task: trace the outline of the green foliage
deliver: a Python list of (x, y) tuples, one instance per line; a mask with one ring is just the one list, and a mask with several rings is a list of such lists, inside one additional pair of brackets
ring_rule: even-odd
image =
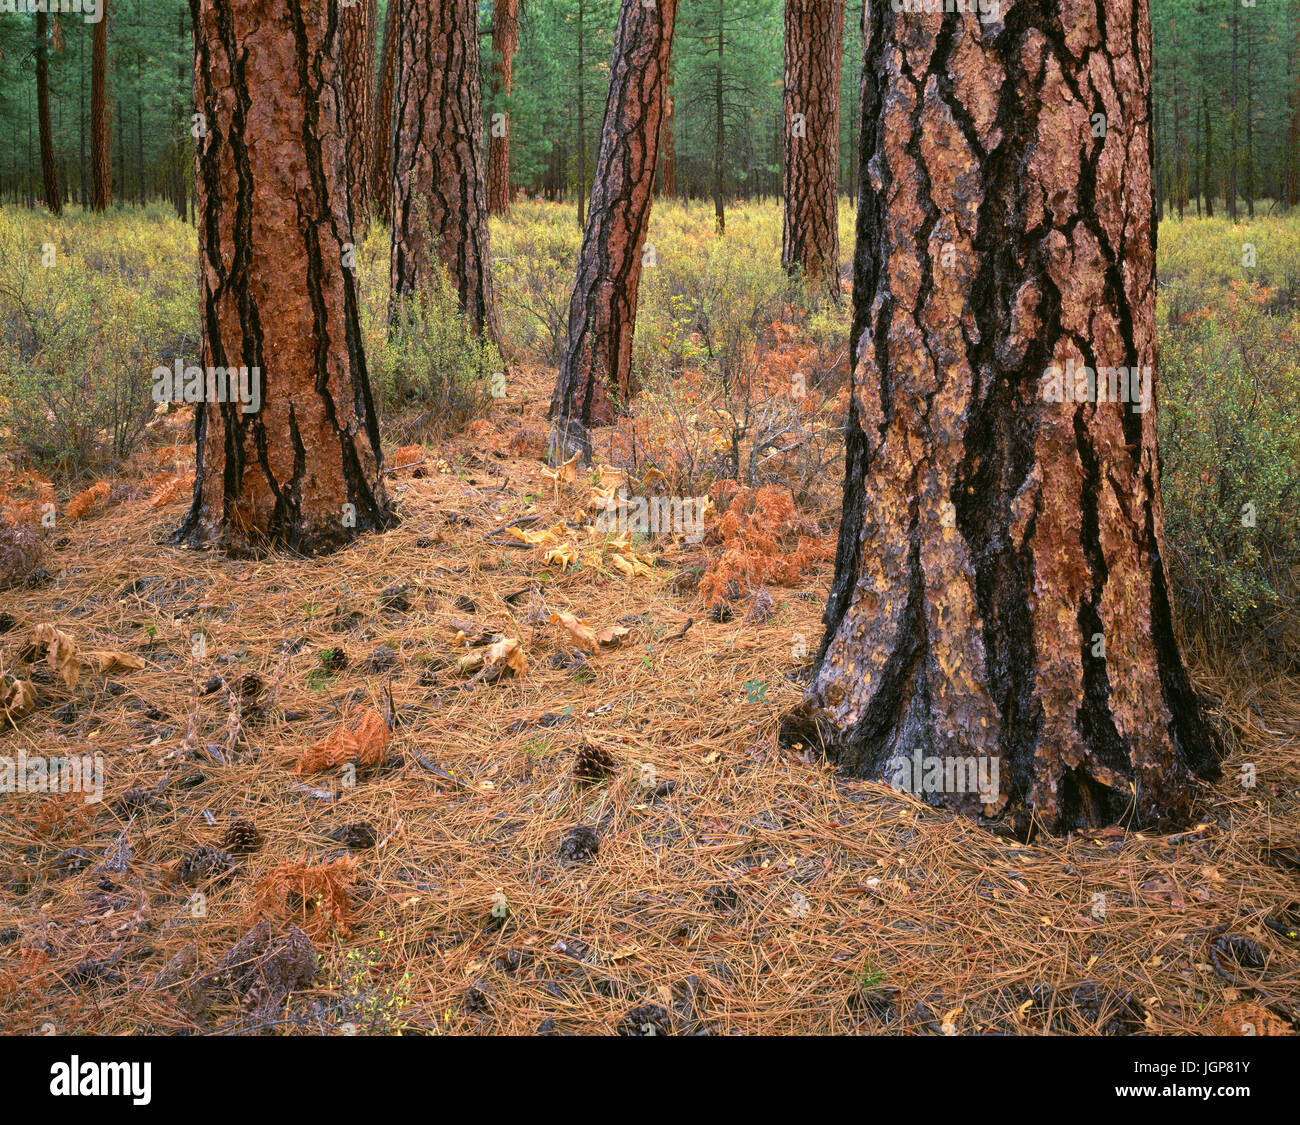
[(379, 411), (386, 416), (388, 435), (402, 442), (426, 440), (458, 431), (488, 411), (492, 400), (493, 377), (504, 369), (496, 347), (473, 334), (461, 313), (454, 286), (443, 273), (396, 309), (391, 326), (387, 322), (387, 255), (381, 251), (388, 239), (374, 230), (359, 259), (362, 293), (362, 322), (372, 391)]
[(198, 345), (197, 298), (193, 270), (183, 265), (196, 259), (193, 231), (157, 208), (133, 215), (121, 211), (98, 217), (72, 209), (60, 222), (50, 221), (44, 213), (0, 208), (0, 426), (36, 465), (72, 478), (96, 472), (120, 462), (139, 445), (153, 412), (151, 371), (181, 356), (194, 356)]
[(1260, 276), (1288, 286), (1300, 235), (1300, 219), (1233, 226), (1223, 220), (1165, 224), (1161, 231), (1160, 370), (1159, 431), (1167, 543), (1171, 574), (1185, 622), (1219, 638), (1238, 642), (1271, 635), (1269, 623), (1283, 605), (1295, 601), (1300, 564), (1300, 365), (1297, 361), (1300, 310), (1284, 291), (1258, 283), (1240, 264), (1243, 241), (1257, 245)]

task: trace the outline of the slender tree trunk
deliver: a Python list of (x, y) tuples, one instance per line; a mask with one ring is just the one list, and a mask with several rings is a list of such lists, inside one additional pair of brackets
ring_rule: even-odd
[(492, 297), (480, 89), (476, 4), (471, 0), (403, 0), (396, 93), (397, 143), (392, 252), (393, 316), (397, 315), (400, 301), (435, 279), (436, 262), (441, 261), (457, 291), (459, 304), (473, 331), (498, 339)]
[(670, 61), (677, 0), (662, 0), (648, 8), (639, 0), (624, 0), (616, 29), (609, 88), (591, 201), (570, 308), (566, 348), (551, 403), (552, 430), (550, 456), (566, 461), (576, 450), (591, 461), (590, 426), (610, 424), (614, 416), (611, 392), (626, 401), (632, 393), (631, 353)]
[(1238, 145), (1238, 44), (1239, 26), (1238, 9), (1234, 4), (1232, 17), (1231, 86), (1230, 138), (1230, 161), (1228, 171), (1226, 208), (1229, 220), (1236, 222), (1238, 215), (1237, 203), (1239, 158)]
[(715, 130), (714, 177), (715, 228), (719, 235), (724, 235), (726, 224), (724, 193), (725, 187), (725, 166), (726, 152), (724, 74), (725, 37), (724, 0), (717, 0), (716, 59), (714, 90)]
[(1252, 220), (1255, 216), (1255, 170), (1253, 93), (1255, 84), (1254, 75), (1254, 43), (1251, 33), (1252, 21), (1248, 20), (1246, 25), (1245, 40), (1246, 62), (1245, 83), (1246, 95), (1245, 134), (1246, 155), (1245, 186), (1248, 215)]
[(105, 0), (101, 19), (93, 25), (92, 44), (91, 137), (92, 209), (101, 213), (112, 203), (112, 105), (108, 88), (108, 62), (107, 47), (109, 23), (115, 10), (112, 0)]
[(62, 214), (62, 194), (59, 184), (50, 113), (48, 43), (48, 15), (44, 12), (37, 12), (35, 21), (36, 37), (36, 76), (41, 162), (44, 200), (47, 208), (56, 216)]
[(78, 60), (79, 91), (79, 202), (83, 210), (89, 206), (89, 196), (87, 191), (88, 171), (86, 160), (86, 100), (84, 35), (78, 35), (79, 62)]
[(347, 160), (352, 241), (359, 240), (369, 223), (371, 205), (370, 192), (373, 179), (372, 165), (375, 137), (373, 106), (375, 91), (375, 61), (377, 18), (377, 0), (357, 0), (352, 6), (340, 8), (343, 83), (346, 114)]
[(675, 100), (673, 90), (674, 80), (671, 68), (667, 82), (664, 119), (662, 131), (662, 174), (658, 192), (661, 197), (671, 199), (677, 195), (675, 121)]
[(401, 0), (389, 0), (385, 25), (384, 42), (380, 67), (376, 105), (373, 165), (373, 194), (375, 215), (384, 225), (391, 222), (393, 172), (393, 151), (394, 129), (393, 106)]
[(510, 176), (509, 101), (512, 90), (512, 63), (518, 44), (519, 0), (494, 0), (493, 21), (493, 64), (494, 110), (490, 123), (488, 146), (488, 204), (490, 213), (504, 216), (509, 214), (511, 201)]
[(1215, 179), (1213, 169), (1213, 142), (1212, 121), (1208, 97), (1203, 99), (1203, 109), (1205, 121), (1204, 172), (1205, 179), (1206, 213), (1206, 218), (1214, 218)]
[(584, 6), (584, 0), (578, 0), (577, 9), (578, 76), (577, 95), (578, 206), (577, 213), (578, 226), (585, 228), (585, 209), (587, 201), (586, 178), (585, 80)]
[(196, 158), (204, 369), (249, 368), (251, 395), (240, 401), (205, 401), (196, 413), (197, 468), (193, 508), (175, 537), (188, 544), (246, 555), (279, 546), (308, 556), (338, 548), (363, 532), (387, 527), (393, 518), (381, 477), (380, 438), (366, 371), (354, 277), (345, 262), (343, 247), (348, 238), (346, 154), (335, 0), (189, 0), (195, 35), (195, 100), (205, 123)]
[[(870, 4), (863, 82), (862, 185), (856, 254), (855, 325), (844, 510), (825, 636), (802, 713), (793, 717), (786, 734), (820, 741), (842, 768), (919, 792), (928, 803), (987, 817), (1020, 834), (1116, 823), (1152, 827), (1187, 821), (1194, 801), (1193, 776), (1216, 773), (1216, 754), (1176, 646), (1165, 566), (1155, 418), (1155, 384), (1138, 384), (1135, 402), (1060, 401), (1048, 374), (1121, 367), (1150, 373), (1156, 362), (1154, 236), (1150, 122), (1151, 33), (1147, 0), (1117, 0), (1100, 10), (1068, 0), (1029, 0), (1004, 9), (1005, 25), (981, 29), (974, 14), (917, 16)], [(1094, 137), (1088, 119), (1099, 108), (1108, 115), (1105, 137)]]
[(844, 7), (841, 3), (826, 4), (823, 0), (785, 0), (785, 70), (784, 93), (786, 151), (784, 179), (784, 211), (782, 265), (790, 273), (798, 272), (837, 299), (840, 292), (837, 193), (839, 134), (839, 98), (843, 40)]

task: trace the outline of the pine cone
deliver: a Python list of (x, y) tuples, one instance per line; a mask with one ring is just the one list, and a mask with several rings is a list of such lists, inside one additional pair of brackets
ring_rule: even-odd
[(753, 605), (747, 619), (748, 623), (760, 624), (768, 620), (774, 614), (774, 604), (771, 595), (764, 586), (758, 592), (754, 599)]
[(589, 743), (585, 743), (577, 752), (573, 767), (573, 774), (576, 781), (581, 784), (595, 784), (604, 781), (614, 772), (616, 763), (614, 757), (602, 746)]
[(220, 842), (220, 848), (232, 854), (248, 854), (259, 849), (263, 843), (263, 836), (256, 826), (248, 819), (240, 818), (231, 822)]
[(182, 858), (179, 867), (179, 878), (188, 886), (212, 880), (225, 881), (233, 875), (235, 866), (233, 856), (227, 851), (205, 844)]

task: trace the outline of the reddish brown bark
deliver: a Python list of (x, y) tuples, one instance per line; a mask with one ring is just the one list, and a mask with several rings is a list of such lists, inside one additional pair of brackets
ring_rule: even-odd
[(784, 205), (782, 264), (787, 271), (800, 273), (810, 282), (839, 296), (839, 258), (837, 190), (839, 135), (839, 93), (843, 43), (844, 4), (815, 0), (785, 0), (785, 71), (784, 94), (786, 152), (783, 181)]
[(677, 195), (676, 180), (675, 121), (675, 100), (673, 94), (673, 76), (670, 68), (662, 131), (662, 176), (656, 193), (663, 198), (673, 198)]
[(50, 112), (48, 44), (48, 14), (38, 11), (35, 22), (36, 36), (35, 58), (38, 112), (38, 122), (44, 201), (51, 213), (59, 216), (62, 212), (62, 193), (59, 186), (56, 156), (54, 150)]
[[(512, 63), (518, 44), (518, 26), (519, 0), (495, 0), (493, 18), (493, 69), (494, 113), (489, 123), (488, 152), (488, 204), (491, 214), (509, 215), (511, 197), (510, 186), (510, 153), (508, 100), (512, 91)], [(502, 115), (498, 122), (497, 113)]]
[(394, 130), (393, 107), (398, 35), (396, 31), (400, 17), (401, 0), (389, 0), (387, 12), (376, 102), (373, 166), (373, 212), (380, 222), (387, 224), (391, 221), (393, 167), (392, 163)]
[(396, 93), (397, 137), (393, 199), (392, 286), (394, 313), (402, 300), (433, 280), (435, 263), (441, 262), (456, 289), (461, 309), (475, 332), (497, 339), (491, 289), (485, 166), (483, 148), (476, 4), (471, 0), (403, 0)]
[(609, 424), (614, 416), (611, 392), (626, 402), (632, 393), (631, 356), (640, 279), (650, 215), (677, 0), (662, 0), (648, 8), (639, 0), (624, 0), (616, 30), (607, 103), (587, 222), (569, 314), (567, 345), (549, 410), (552, 421), (551, 457), (566, 459), (578, 450), (588, 462), (591, 456), (589, 427)]
[(352, 6), (340, 8), (342, 70), (346, 115), (347, 164), (353, 236), (358, 238), (369, 223), (375, 135), (373, 112), (375, 88), (375, 60), (377, 17), (377, 0), (357, 0)]
[(107, 84), (107, 40), (110, 0), (104, 0), (101, 19), (93, 25), (92, 44), (91, 131), (92, 210), (102, 212), (111, 204), (112, 186), (110, 144), (110, 129), (111, 109), (109, 104)]
[[(1147, 0), (1093, 6), (1038, 0), (1003, 7), (1004, 22), (980, 26), (975, 15), (898, 14), (885, 4), (867, 6), (852, 380), (844, 512), (826, 632), (803, 714), (839, 765), (856, 774), (889, 779), (917, 751), (954, 765), (964, 758), (999, 767), (998, 790), (930, 792), (926, 801), (1000, 821), (1020, 833), (1113, 823), (1154, 826), (1186, 821), (1192, 808), (1195, 775), (1213, 775), (1217, 756), (1176, 647), (1165, 566), (1154, 403), (1143, 413), (1128, 403), (1053, 401), (1043, 373), (1068, 364), (1149, 369), (1156, 363), (1154, 241), (1150, 113), (1151, 34)], [(1109, 118), (1104, 138), (1095, 137), (1090, 114)]]
[(260, 408), (247, 412), (241, 402), (205, 401), (196, 412), (197, 468), (193, 508), (176, 538), (193, 546), (218, 546), (240, 555), (280, 546), (309, 555), (337, 548), (363, 532), (387, 526), (393, 519), (380, 474), (380, 438), (368, 382), (354, 279), (343, 259), (348, 236), (346, 151), (335, 0), (190, 0), (195, 36), (195, 102), (204, 117), (196, 160), (202, 325), (201, 368), (246, 367), (260, 372)]

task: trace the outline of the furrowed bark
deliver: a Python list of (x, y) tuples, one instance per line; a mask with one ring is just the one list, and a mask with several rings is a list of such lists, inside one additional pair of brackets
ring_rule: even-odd
[(402, 301), (433, 280), (439, 262), (456, 288), (460, 307), (473, 331), (494, 340), (498, 338), (491, 288), (485, 165), (483, 149), (476, 4), (470, 0), (403, 0), (396, 86), (397, 123), (392, 254), (392, 320)]
[(493, 122), (489, 130), (488, 149), (488, 204), (490, 213), (505, 216), (509, 214), (511, 198), (510, 183), (510, 150), (508, 100), (512, 90), (512, 63), (518, 44), (519, 0), (494, 0), (492, 41), (494, 54), (493, 73), (494, 92), (501, 102), (493, 108), (504, 115), (503, 128), (499, 133)]
[(839, 88), (843, 48), (844, 5), (823, 0), (787, 0), (785, 7), (785, 74), (784, 93), (786, 152), (783, 181), (784, 207), (782, 265), (788, 272), (801, 274), (811, 284), (839, 299), (838, 197)]
[[(804, 707), (791, 728), (820, 738), (835, 762), (855, 775), (896, 780), (914, 754), (999, 769), (995, 790), (926, 792), (928, 803), (999, 820), (1018, 833), (1116, 823), (1153, 828), (1187, 821), (1196, 777), (1217, 772), (1217, 756), (1175, 642), (1163, 548), (1153, 377), (1147, 411), (1116, 401), (1054, 401), (1043, 374), (1055, 366), (1155, 369), (1155, 275), (1150, 113), (1151, 35), (1147, 0), (1077, 5), (1064, 0), (1003, 0), (1000, 21), (967, 14), (897, 13), (884, 4), (867, 7), (852, 380), (843, 520), (824, 638)], [(1105, 136), (1097, 136), (1096, 113), (1106, 114)]]
[(346, 113), (346, 134), (349, 195), (354, 240), (359, 239), (369, 224), (371, 205), (372, 168), (375, 134), (373, 115), (375, 87), (374, 81), (377, 20), (377, 0), (358, 0), (352, 6), (340, 8), (342, 68)]
[(393, 167), (392, 163), (394, 132), (393, 107), (398, 34), (397, 29), (400, 17), (401, 0), (389, 0), (386, 18), (383, 49), (378, 84), (376, 103), (373, 167), (373, 202), (375, 218), (387, 225), (391, 220)]
[(363, 352), (354, 279), (343, 258), (348, 235), (346, 156), (339, 57), (339, 9), (334, 0), (189, 0), (195, 33), (195, 102), (204, 117), (196, 160), (203, 337), (200, 366), (260, 370), (261, 408), (247, 412), (239, 401), (206, 401), (196, 413), (197, 470), (193, 506), (175, 539), (195, 547), (218, 547), (243, 556), (278, 546), (307, 555), (340, 547), (363, 532), (385, 528), (394, 520), (382, 482), (380, 441)]
[(579, 451), (585, 463), (591, 459), (590, 428), (614, 421), (613, 394), (625, 402), (632, 394), (631, 354), (646, 235), (648, 230), (677, 0), (662, 0), (648, 8), (639, 0), (624, 0), (616, 30), (608, 96), (587, 222), (570, 308), (566, 349), (551, 402), (551, 459), (566, 460)]

